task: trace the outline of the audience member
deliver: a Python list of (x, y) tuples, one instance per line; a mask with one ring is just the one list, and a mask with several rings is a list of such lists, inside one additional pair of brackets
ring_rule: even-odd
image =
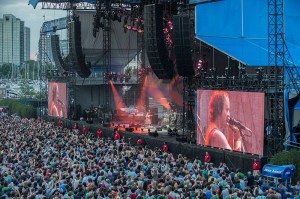
[(169, 147), (150, 149), (146, 146), (132, 146), (119, 137), (118, 141), (101, 136), (91, 140), (75, 129), (67, 129), (42, 120), (28, 119), (15, 116), (0, 116), (0, 137), (1, 141), (0, 150), (0, 198), (10, 199), (15, 198), (26, 198), (40, 199), (55, 198), (62, 199), (93, 198), (97, 199), (118, 198), (145, 198), (149, 199), (164, 198), (202, 198), (266, 198), (277, 198), (281, 197), (296, 198), (299, 190), (299, 182), (292, 189), (291, 193), (287, 193), (288, 188), (281, 184), (265, 192), (263, 191), (268, 185), (264, 184), (248, 186), (245, 175), (238, 170), (234, 172), (230, 171), (226, 165), (215, 166), (210, 158), (205, 158), (205, 166), (198, 160), (190, 160), (181, 154), (176, 158), (169, 152)]

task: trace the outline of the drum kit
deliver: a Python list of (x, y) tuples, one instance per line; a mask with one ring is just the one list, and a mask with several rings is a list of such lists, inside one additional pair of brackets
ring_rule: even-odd
[(166, 127), (181, 127), (183, 119), (183, 117), (182, 113), (179, 113), (173, 110), (170, 111), (165, 113), (164, 114), (162, 118), (161, 126)]

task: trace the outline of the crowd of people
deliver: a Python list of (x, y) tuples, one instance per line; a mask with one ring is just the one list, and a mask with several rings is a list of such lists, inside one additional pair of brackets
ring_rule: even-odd
[(234, 170), (227, 167), (225, 163), (218, 165), (212, 163), (211, 154), (191, 160), (181, 155), (175, 156), (163, 147), (151, 149), (144, 145), (141, 137), (137, 143), (126, 143), (121, 136), (117, 139), (106, 137), (99, 131), (95, 139), (88, 139), (78, 126), (71, 129), (64, 128), (62, 123), (57, 124), (39, 119), (28, 119), (15, 116), (0, 116), (0, 137), (1, 141), (0, 150), (0, 199), (20, 198), (41, 199), (45, 198), (84, 199), (94, 198), (99, 199), (109, 198), (140, 199), (170, 199), (185, 198), (216, 199), (221, 198), (225, 199), (258, 198), (300, 198), (300, 182), (293, 186), (280, 183), (276, 184), (268, 183), (256, 171), (254, 177), (251, 167), (246, 175), (240, 169)]

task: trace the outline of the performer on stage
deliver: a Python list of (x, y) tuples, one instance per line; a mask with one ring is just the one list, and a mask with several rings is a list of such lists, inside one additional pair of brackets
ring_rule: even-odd
[(146, 113), (145, 123), (146, 124), (144, 125), (151, 126), (151, 115), (150, 110)]

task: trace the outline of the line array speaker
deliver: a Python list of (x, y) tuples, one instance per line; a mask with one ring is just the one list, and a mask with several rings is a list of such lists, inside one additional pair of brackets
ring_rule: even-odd
[(51, 43), (52, 55), (56, 66), (59, 71), (63, 73), (63, 72), (68, 71), (69, 71), (69, 67), (68, 66), (64, 61), (61, 55), (60, 47), (59, 42), (59, 35), (51, 35)]
[(169, 58), (167, 49), (165, 43), (164, 39), (163, 26), (163, 10), (161, 4), (151, 4), (144, 7), (144, 21), (145, 19), (144, 27), (144, 31), (146, 50), (147, 56), (152, 69), (156, 76), (160, 79), (172, 79), (174, 75), (174, 67), (173, 63)]
[(71, 41), (70, 48), (70, 52), (72, 65), (74, 66), (77, 73), (80, 77), (85, 78), (89, 77), (91, 73), (90, 66), (90, 64), (86, 64), (85, 61), (85, 56), (82, 51), (81, 40), (81, 23), (79, 19), (79, 17), (74, 17), (74, 20), (69, 23), (69, 40)]
[(177, 73), (181, 76), (193, 76), (195, 72), (194, 70), (191, 45), (192, 44), (191, 39), (191, 34), (190, 17), (187, 15), (174, 15), (172, 19), (173, 21), (173, 38), (174, 46), (175, 58), (175, 62)]

